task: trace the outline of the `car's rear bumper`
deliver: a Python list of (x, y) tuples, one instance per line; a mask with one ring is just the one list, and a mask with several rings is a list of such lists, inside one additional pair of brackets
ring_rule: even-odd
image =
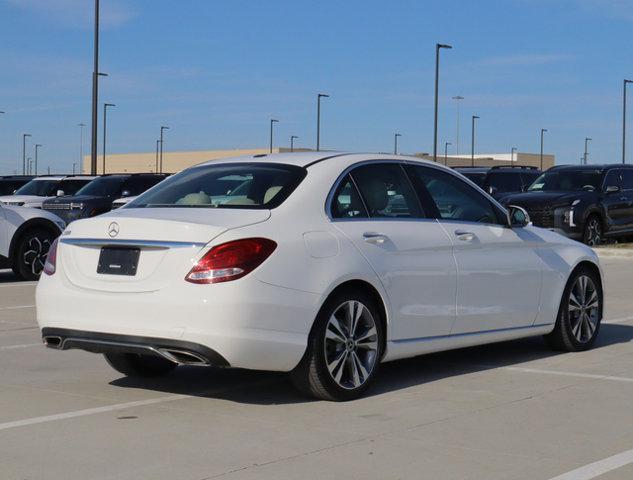
[[(218, 363), (235, 367), (261, 370), (290, 371), (296, 366), (305, 352), (309, 332), (319, 307), (319, 295), (270, 285), (249, 277), (225, 284), (197, 285), (184, 282), (155, 292), (129, 293), (99, 292), (74, 286), (58, 272), (52, 277), (43, 275), (38, 285), (36, 295), (37, 319), (44, 336), (56, 336), (73, 339), (68, 343), (63, 343), (62, 348), (78, 348), (98, 352), (102, 351), (89, 339), (114, 338), (114, 342), (152, 347), (178, 347), (182, 341), (213, 351), (222, 360)], [(216, 355), (211, 355), (210, 364), (218, 364)], [(55, 335), (60, 331), (71, 331), (72, 335)], [(72, 332), (89, 332), (77, 335)]]

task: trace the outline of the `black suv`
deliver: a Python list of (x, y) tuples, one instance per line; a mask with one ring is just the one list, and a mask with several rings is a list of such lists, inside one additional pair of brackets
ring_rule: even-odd
[(633, 234), (633, 165), (614, 164), (610, 165), (561, 166), (553, 167), (538, 177), (525, 193), (507, 196), (500, 199), (503, 204), (521, 206), (527, 210), (534, 225), (555, 230), (572, 238), (580, 240), (589, 245), (596, 245), (601, 243), (605, 237), (615, 237)]
[(92, 181), (79, 190), (75, 195), (59, 197), (45, 201), (42, 208), (56, 214), (67, 223), (82, 218), (92, 217), (111, 210), (113, 201), (122, 197), (129, 197), (139, 195), (166, 178), (168, 174), (143, 173), (139, 174), (112, 174), (104, 175)]
[(455, 167), (454, 169), (468, 178), (496, 199), (506, 196), (511, 193), (517, 193), (524, 192), (542, 172), (538, 168), (529, 166), (495, 166), (491, 167)]
[(0, 176), (0, 196), (11, 195), (18, 189), (24, 185), (32, 180), (35, 176), (25, 175), (10, 175), (8, 176)]

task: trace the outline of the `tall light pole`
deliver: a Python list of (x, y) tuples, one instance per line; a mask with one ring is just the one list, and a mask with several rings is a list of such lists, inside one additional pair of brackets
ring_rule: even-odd
[(397, 155), (398, 153), (398, 138), (402, 136), (400, 133), (395, 133), (394, 136), (394, 155)]
[(272, 155), (273, 149), (273, 127), (274, 123), (278, 123), (279, 121), (275, 119), (270, 119), (270, 134), (269, 153), (271, 153)]
[(583, 160), (583, 164), (585, 165), (587, 164), (588, 150), (588, 142), (593, 140), (590, 138), (585, 138), (584, 149)]
[(320, 151), (320, 114), (321, 98), (329, 98), (329, 94), (325, 94), (319, 93), (317, 96), (317, 123), (316, 144), (316, 151)]
[(437, 146), (438, 124), (438, 102), (439, 80), (439, 69), (440, 49), (452, 49), (452, 46), (444, 44), (437, 43), (436, 46), (435, 69), (435, 84), (434, 107), (434, 131), (433, 154), (433, 160), (437, 163)]
[(543, 151), (544, 137), (544, 133), (548, 131), (547, 129), (543, 129), (542, 127), (540, 135), (540, 169), (543, 170)]
[(633, 83), (633, 80), (624, 79), (623, 84), (623, 110), (622, 133), (622, 164), (626, 163), (626, 111), (627, 103), (626, 99), (627, 91), (627, 84)]
[(447, 166), (447, 156), (448, 146), (453, 144), (450, 142), (445, 142), (444, 155), (444, 165)]
[(517, 151), (517, 147), (512, 147), (511, 150), (511, 163), (515, 161), (514, 160), (515, 152)]
[(24, 132), (23, 137), (22, 155), (23, 159), (23, 167), (22, 171), (23, 175), (26, 175), (26, 166), (27, 168), (26, 161), (26, 139), (27, 137), (31, 137), (33, 135)]
[(299, 137), (295, 135), (291, 135), (290, 140), (290, 151), (293, 152), (294, 150), (294, 140), (299, 138)]
[(35, 171), (35, 175), (37, 175), (38, 171), (38, 149), (43, 146), (40, 144), (36, 144), (35, 147), (35, 159), (34, 163)]
[(159, 169), (160, 167), (159, 173), (163, 173), (163, 152), (164, 136), (163, 134), (164, 130), (171, 128), (167, 126), (161, 126), (160, 129), (160, 148), (159, 165)]
[(27, 160), (27, 174), (29, 174), (30, 175), (32, 171), (32, 161), (31, 157), (28, 157)]
[(475, 146), (475, 120), (480, 118), (479, 116), (473, 115), (472, 116), (471, 137), (471, 166), (473, 166), (474, 168), (475, 162), (474, 156)]
[(456, 155), (459, 155), (459, 143), (460, 121), (460, 104), (461, 100), (464, 100), (464, 97), (460, 95), (456, 95), (458, 96), (453, 96), (452, 99), (456, 101), (457, 107), (457, 113), (456, 134)]
[(155, 172), (158, 173), (159, 167), (159, 151), (160, 139), (159, 139), (157, 140), (156, 141), (156, 149), (155, 168)]
[(76, 172), (76, 165), (78, 165), (74, 162), (73, 161), (72, 168), (72, 174), (74, 175)]
[(106, 148), (107, 126), (107, 108), (117, 106), (114, 104), (108, 103), (104, 103), (103, 106), (103, 150), (102, 161), (103, 173), (105, 176), (106, 170)]
[(97, 120), (98, 110), (99, 56), (99, 22), (100, 4), (99, 0), (95, 0), (94, 13), (94, 44), (93, 59), (94, 63), (93, 74), (92, 99), (91, 139), (91, 174), (96, 176), (97, 170), (97, 138), (98, 118)]
[(83, 135), (84, 127), (87, 126), (83, 123), (78, 123), (80, 124), (76, 125), (80, 127), (80, 132), (79, 153), (79, 166), (81, 166), (83, 162)]

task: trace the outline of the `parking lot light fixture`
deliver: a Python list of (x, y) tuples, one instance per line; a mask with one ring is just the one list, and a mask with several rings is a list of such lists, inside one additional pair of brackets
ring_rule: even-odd
[(452, 49), (451, 45), (436, 43), (435, 70), (435, 84), (434, 107), (434, 131), (433, 154), (433, 160), (437, 163), (437, 146), (438, 124), (438, 103), (439, 81), (439, 69), (440, 49)]
[(23, 167), (22, 171), (23, 175), (26, 175), (26, 167), (27, 169), (26, 160), (26, 139), (27, 137), (31, 137), (33, 135), (24, 132), (23, 137), (22, 153), (23, 161)]
[(402, 136), (400, 133), (395, 133), (394, 136), (394, 154), (397, 155), (398, 153), (398, 138)]
[(583, 164), (585, 165), (587, 164), (588, 150), (588, 142), (592, 141), (592, 139), (587, 137), (586, 136), (584, 145)]
[(317, 96), (317, 123), (316, 144), (316, 151), (320, 151), (320, 112), (321, 98), (329, 98), (329, 94), (325, 94), (319, 93)]
[(274, 123), (278, 123), (280, 121), (275, 119), (270, 119), (270, 136), (269, 153), (271, 153), (272, 155), (273, 149), (273, 127)]
[(35, 175), (39, 174), (38, 173), (38, 152), (39, 148), (43, 146), (42, 144), (36, 144), (35, 147), (35, 152), (34, 171)]
[(540, 166), (541, 172), (543, 169), (543, 153), (544, 137), (544, 133), (548, 131), (547, 129), (542, 128), (540, 134)]
[(475, 120), (480, 118), (480, 117), (476, 115), (472, 115), (471, 134), (471, 166), (475, 166), (474, 152), (475, 150)]
[(291, 135), (290, 140), (290, 152), (293, 152), (294, 150), (294, 140), (299, 138), (299, 137), (295, 135)]
[(627, 96), (627, 86), (629, 83), (633, 83), (633, 80), (624, 79), (623, 84), (623, 110), (622, 133), (622, 164), (626, 163), (626, 118)]
[(164, 133), (163, 135), (164, 130), (171, 128), (167, 126), (161, 126), (160, 129), (160, 146), (159, 167), (159, 173), (163, 173), (163, 153), (164, 137)]

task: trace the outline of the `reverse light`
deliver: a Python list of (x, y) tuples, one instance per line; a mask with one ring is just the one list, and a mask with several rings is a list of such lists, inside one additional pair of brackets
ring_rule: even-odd
[(277, 247), (276, 242), (263, 238), (250, 238), (232, 241), (215, 246), (198, 261), (184, 279), (190, 283), (204, 284), (217, 283), (235, 280), (244, 276), (251, 272), (267, 259)]
[(44, 273), (48, 275), (52, 275), (56, 272), (57, 249), (58, 243), (58, 239), (55, 239), (51, 245), (48, 252), (43, 270)]

